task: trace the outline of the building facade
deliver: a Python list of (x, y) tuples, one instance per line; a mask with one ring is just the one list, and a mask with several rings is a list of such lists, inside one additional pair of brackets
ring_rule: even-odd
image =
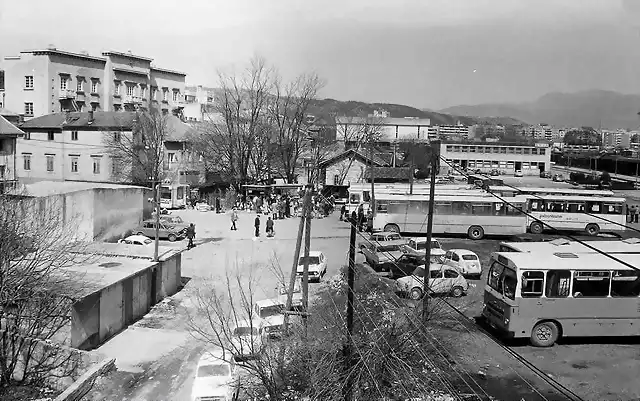
[(602, 130), (602, 146), (609, 147), (614, 147), (626, 149), (630, 147), (631, 137), (631, 133), (627, 131), (619, 129), (620, 130)]
[(197, 86), (189, 86), (185, 87), (184, 102), (184, 119), (188, 122), (196, 122), (207, 121), (209, 116), (216, 112), (214, 105), (215, 99), (215, 92), (214, 88), (209, 88), (199, 85)]
[(345, 147), (349, 147), (350, 143), (361, 142), (365, 142), (364, 137), (365, 126), (368, 126), (369, 131), (374, 133), (378, 143), (391, 143), (399, 141), (414, 140), (427, 140), (431, 123), (430, 119), (379, 117), (384, 114), (379, 113), (366, 118), (356, 117), (336, 117), (336, 140), (340, 142), (344, 143)]
[(17, 181), (16, 166), (17, 162), (16, 145), (18, 138), (24, 135), (23, 131), (19, 129), (7, 119), (0, 114), (0, 194), (5, 192), (8, 189), (14, 187)]
[(467, 169), (473, 171), (489, 172), (493, 170), (498, 170), (508, 174), (513, 174), (519, 170), (525, 175), (537, 175), (541, 172), (550, 171), (550, 149), (548, 143), (537, 143), (533, 145), (525, 145), (494, 143), (489, 144), (481, 143), (467, 143), (443, 142), (440, 149), (441, 155), (448, 163), (441, 162), (441, 173), (449, 172), (453, 174), (459, 173), (450, 164), (462, 170)]
[(163, 69), (152, 66), (152, 59), (127, 53), (112, 51), (103, 52), (101, 56), (93, 56), (86, 53), (76, 53), (59, 50), (53, 47), (42, 50), (24, 51), (18, 56), (4, 57), (3, 64), (5, 71), (5, 86), (4, 107), (14, 112), (22, 114), (27, 119), (53, 113), (68, 111), (118, 111), (148, 109), (153, 105), (167, 112), (180, 113), (184, 105), (183, 97), (186, 73)]

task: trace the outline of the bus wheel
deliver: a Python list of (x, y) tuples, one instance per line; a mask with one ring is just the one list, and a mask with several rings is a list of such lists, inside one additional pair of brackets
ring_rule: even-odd
[(482, 227), (478, 226), (471, 226), (468, 231), (468, 237), (473, 240), (479, 240), (483, 238), (484, 236), (484, 231)]
[(557, 340), (559, 335), (559, 329), (556, 323), (550, 321), (546, 321), (537, 324), (532, 331), (530, 340), (532, 344), (537, 347), (549, 347), (553, 345)]
[(591, 223), (586, 226), (585, 230), (589, 236), (596, 236), (598, 235), (600, 231), (600, 227), (596, 224)]
[(534, 221), (530, 226), (530, 232), (533, 234), (540, 234), (542, 233), (544, 228), (542, 223), (537, 221)]
[(420, 300), (423, 296), (423, 292), (421, 288), (415, 287), (410, 292), (409, 296), (411, 300)]
[(389, 232), (400, 233), (400, 230), (398, 225), (394, 224), (388, 224), (384, 226), (384, 230), (385, 232)]

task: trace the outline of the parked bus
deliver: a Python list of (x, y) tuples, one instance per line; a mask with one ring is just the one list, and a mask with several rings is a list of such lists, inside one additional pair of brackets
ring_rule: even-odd
[(569, 188), (554, 188), (532, 187), (497, 186), (490, 186), (489, 189), (492, 193), (498, 194), (503, 196), (526, 195), (540, 196), (547, 195), (576, 196), (585, 196), (612, 197), (616, 195), (613, 191), (605, 190), (588, 190)]
[(160, 188), (160, 204), (161, 208), (166, 209), (172, 209), (185, 208), (187, 204), (187, 195), (189, 191), (189, 186), (184, 184), (163, 184)]
[(551, 241), (535, 242), (501, 242), (499, 245), (499, 252), (522, 252), (538, 254), (543, 253), (570, 252), (569, 253), (582, 254), (599, 253), (588, 246), (590, 246), (608, 254), (640, 254), (640, 238), (630, 238), (622, 240), (590, 241), (583, 241), (588, 247), (579, 242), (559, 238)]
[[(543, 347), (551, 346), (561, 337), (606, 336), (640, 336), (640, 273), (601, 254), (579, 254), (562, 252), (538, 254), (534, 257), (526, 253), (492, 253), (490, 267), (484, 294), (483, 319), (506, 336), (516, 338), (529, 338), (533, 345)], [(622, 254), (615, 257), (634, 266), (640, 266), (640, 254)]]
[(545, 223), (556, 229), (563, 230), (584, 231), (589, 235), (595, 236), (602, 230), (613, 231), (626, 229), (625, 198), (607, 197), (572, 196), (543, 195), (530, 198), (527, 208), (527, 226), (531, 233), (538, 234), (549, 228)]
[[(513, 197), (508, 199), (511, 206), (492, 196), (466, 195), (453, 196), (435, 194), (433, 233), (465, 234), (470, 238), (476, 240), (482, 239), (486, 235), (518, 235), (526, 232), (526, 216), (521, 212), (526, 206), (527, 197)], [(407, 233), (426, 233), (429, 197), (420, 195), (406, 195), (382, 194), (376, 197), (376, 204), (377, 210), (373, 220), (374, 230), (380, 230)]]

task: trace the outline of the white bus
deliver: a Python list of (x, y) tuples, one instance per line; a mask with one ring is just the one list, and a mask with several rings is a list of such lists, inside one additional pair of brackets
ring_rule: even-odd
[(589, 235), (596, 236), (601, 230), (612, 231), (626, 230), (625, 199), (614, 197), (564, 196), (552, 195), (541, 195), (530, 199), (527, 208), (527, 226), (531, 233), (539, 234), (550, 227), (561, 230), (584, 231)]
[(160, 204), (161, 208), (166, 209), (172, 209), (185, 208), (187, 204), (187, 198), (189, 190), (189, 185), (181, 184), (162, 184), (160, 188)]
[[(511, 197), (508, 201), (512, 206), (492, 196), (464, 195), (453, 196), (436, 194), (434, 205), (433, 233), (465, 234), (470, 238), (476, 240), (482, 239), (486, 235), (518, 235), (526, 232), (526, 217), (521, 211), (525, 209), (527, 197)], [(376, 197), (377, 208), (373, 223), (374, 230), (378, 230), (408, 233), (426, 233), (429, 197), (421, 195), (404, 195), (382, 194)]]
[(523, 195), (551, 195), (572, 196), (611, 197), (615, 196), (615, 192), (608, 190), (588, 190), (569, 188), (553, 188), (531, 187), (496, 186), (490, 186), (489, 190), (494, 193), (504, 196)]
[[(546, 347), (553, 345), (559, 337), (610, 336), (640, 336), (640, 272), (600, 254), (577, 254), (564, 252), (532, 254), (511, 252), (492, 253), (490, 267), (485, 288), (482, 316), (485, 321), (508, 337), (530, 338), (532, 345)], [(622, 254), (615, 257), (633, 266), (640, 266), (640, 254)]]
[(538, 254), (539, 253), (548, 253), (565, 252), (577, 254), (582, 254), (599, 253), (591, 248), (592, 247), (609, 254), (640, 254), (640, 238), (630, 238), (622, 240), (590, 241), (583, 241), (585, 245), (579, 242), (559, 238), (551, 241), (537, 242), (501, 242), (499, 245), (499, 252), (522, 252)]

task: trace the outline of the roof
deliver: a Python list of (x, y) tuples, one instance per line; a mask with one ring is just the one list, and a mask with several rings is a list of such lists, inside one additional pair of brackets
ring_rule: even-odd
[[(349, 157), (354, 157), (366, 163), (371, 163), (371, 158), (364, 153), (353, 148), (347, 150), (332, 157), (319, 164), (319, 167), (322, 168), (329, 166)], [(376, 155), (374, 153), (373, 158), (373, 163), (379, 167), (386, 166), (386, 162)]]
[[(323, 253), (320, 251), (310, 251), (309, 254), (310, 257), (318, 257)], [(302, 256), (304, 256), (303, 254)]]
[(90, 112), (53, 113), (34, 118), (21, 125), (21, 128), (25, 131), (52, 130), (74, 129), (75, 128), (85, 130), (131, 130), (135, 119), (136, 113), (132, 112), (117, 112), (93, 112), (93, 119), (90, 123)]
[(335, 118), (336, 124), (347, 124), (352, 125), (367, 124), (377, 126), (419, 126), (423, 127), (431, 125), (431, 120), (428, 118), (399, 118), (389, 117), (385, 118), (379, 117), (357, 117), (339, 116)]
[[(502, 199), (496, 197), (489, 194), (483, 195), (477, 193), (467, 194), (462, 193), (459, 195), (441, 195), (436, 192), (435, 194), (435, 198), (440, 201), (465, 202), (475, 202), (498, 203), (524, 203), (532, 197), (528, 196), (515, 196)], [(429, 202), (429, 195), (417, 194), (419, 195), (406, 195), (382, 193), (384, 194), (376, 194), (376, 200), (412, 200)]]
[[(427, 238), (425, 237), (410, 237), (412, 238), (408, 238), (408, 240), (411, 240), (417, 243), (418, 244), (426, 243), (427, 242)], [(432, 238), (431, 241), (439, 241), (435, 238)]]
[(217, 365), (222, 362), (226, 362), (232, 355), (231, 351), (226, 351), (220, 347), (216, 347), (205, 351), (201, 357), (198, 362), (198, 366), (213, 364)]
[(17, 117), (20, 115), (17, 113), (15, 113), (5, 108), (0, 108), (0, 116), (11, 117)]
[(101, 53), (104, 56), (117, 56), (129, 58), (139, 60), (152, 62), (154, 60), (151, 58), (140, 56), (135, 55), (129, 52), (126, 53), (117, 51), (106, 51)]
[(24, 190), (27, 196), (33, 196), (38, 197), (69, 193), (92, 189), (140, 189), (151, 190), (144, 187), (117, 184), (103, 183), (79, 182), (74, 182), (68, 181), (64, 182), (54, 181), (39, 181), (34, 183), (24, 185)]
[[(411, 176), (411, 168), (405, 167), (376, 167), (374, 173), (374, 179), (395, 179), (410, 180)], [(371, 176), (369, 167), (367, 167), (364, 174), (364, 177), (369, 177)]]
[(260, 307), (277, 306), (281, 306), (284, 304), (283, 303), (280, 299), (276, 298), (272, 299), (259, 300), (254, 303), (256, 305)]
[(457, 254), (464, 255), (473, 255), (477, 256), (476, 253), (466, 249), (455, 248), (457, 249), (451, 249), (448, 251), (459, 253)]
[(168, 132), (166, 140), (169, 141), (174, 141), (181, 142), (187, 140), (189, 133), (193, 131), (193, 128), (189, 125), (185, 123), (177, 117), (173, 115), (167, 115), (167, 132)]
[(583, 243), (572, 241), (558, 240), (539, 242), (504, 242), (500, 244), (511, 247), (527, 253), (536, 252), (534, 253), (545, 252), (551, 253), (558, 252), (568, 252), (580, 254), (593, 254), (598, 252), (588, 247), (589, 246), (610, 254), (636, 253), (640, 254), (640, 243), (637, 243), (638, 238), (631, 238), (624, 240), (590, 241), (583, 241)]
[[(80, 253), (97, 255), (107, 257), (147, 260), (153, 260), (154, 252), (154, 248), (152, 247), (114, 243), (99, 242), (95, 242), (86, 246)], [(159, 260), (161, 261), (166, 260), (175, 255), (181, 253), (181, 250), (176, 249), (169, 247), (159, 246)]]
[(94, 56), (88, 54), (71, 52), (59, 50), (55, 48), (48, 48), (50, 49), (35, 50), (25, 51), (21, 51), (21, 53), (30, 53), (34, 55), (58, 55), (77, 58), (95, 61), (102, 62), (106, 62), (105, 58)]
[(156, 71), (166, 73), (184, 76), (188, 75), (186, 73), (174, 70), (166, 69), (153, 66), (151, 68), (152, 71)]
[(1, 115), (0, 116), (0, 136), (20, 136), (24, 134), (24, 132), (11, 123), (5, 118)]
[[(616, 261), (605, 255), (599, 254), (576, 254), (568, 252), (545, 253), (537, 254), (534, 259), (528, 252), (494, 252), (491, 257), (499, 256), (508, 260), (518, 269), (537, 270), (564, 270), (593, 271), (614, 269), (619, 270), (634, 270), (629, 267)], [(640, 267), (640, 254), (616, 254), (615, 258), (632, 265)]]

